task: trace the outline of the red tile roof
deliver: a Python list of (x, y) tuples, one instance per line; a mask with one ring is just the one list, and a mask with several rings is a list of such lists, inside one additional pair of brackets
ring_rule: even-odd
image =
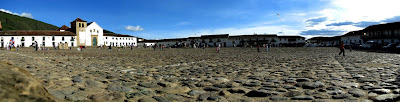
[(24, 30), (10, 30), (8, 31), (0, 31), (0, 36), (76, 36), (76, 34), (68, 31), (62, 31), (46, 30), (38, 30), (34, 31)]
[(77, 22), (75, 21), (82, 22), (88, 22), (86, 21), (85, 21), (79, 18), (78, 18), (73, 21), (71, 22)]
[(64, 25), (58, 29), (61, 30), (68, 30), (70, 28), (68, 26)]

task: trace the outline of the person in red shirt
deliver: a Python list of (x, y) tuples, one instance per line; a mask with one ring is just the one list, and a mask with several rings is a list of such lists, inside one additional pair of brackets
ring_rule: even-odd
[(342, 52), (344, 57), (345, 55), (344, 46), (343, 42), (341, 42), (339, 48), (340, 46), (340, 51), (339, 56)]

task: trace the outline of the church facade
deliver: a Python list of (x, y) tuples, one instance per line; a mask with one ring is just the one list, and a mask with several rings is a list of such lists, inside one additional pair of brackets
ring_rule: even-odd
[[(18, 46), (23, 47), (29, 47), (34, 45), (34, 43), (38, 43), (39, 46), (52, 47), (56, 47), (61, 44), (65, 46), (66, 44), (68, 47), (89, 46), (109, 46), (109, 45), (118, 47), (125, 46), (137, 46), (137, 37), (126, 35), (121, 34), (109, 33), (103, 34), (103, 28), (95, 22), (88, 22), (78, 18), (71, 22), (71, 28), (65, 25), (64, 25), (57, 30), (18, 30), (0, 31), (0, 47), (4, 47), (6, 46), (13, 45), (14, 47)], [(0, 26), (1, 28), (1, 23)]]

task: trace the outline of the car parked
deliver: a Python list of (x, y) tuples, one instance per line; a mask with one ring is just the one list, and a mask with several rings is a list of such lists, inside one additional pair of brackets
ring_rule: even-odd
[(382, 49), (385, 50), (393, 50), (397, 47), (395, 46), (399, 44), (391, 43), (390, 43), (388, 44), (383, 46)]
[(361, 46), (364, 48), (369, 49), (373, 49), (377, 48), (378, 44), (377, 42), (373, 41), (367, 41), (366, 43)]
[(398, 44), (395, 48), (396, 52), (400, 52), (400, 44)]

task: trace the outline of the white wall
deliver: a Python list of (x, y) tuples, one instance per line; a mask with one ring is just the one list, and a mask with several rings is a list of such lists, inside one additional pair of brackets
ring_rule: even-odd
[(90, 25), (85, 28), (85, 38), (86, 46), (93, 46), (92, 37), (90, 36), (95, 35), (99, 36), (95, 39), (99, 40), (97, 42), (97, 46), (102, 46), (104, 44), (103, 37), (103, 30), (96, 22), (92, 22)]
[(102, 39), (104, 42), (106, 46), (112, 45), (113, 42), (115, 44), (112, 46), (119, 46), (117, 47), (124, 46), (131, 46), (129, 45), (137, 46), (137, 38), (135, 37), (122, 37), (108, 36), (104, 36)]
[(353, 36), (343, 36), (341, 37), (341, 41), (345, 43), (345, 44), (358, 43), (359, 43), (360, 39), (361, 41), (360, 45), (361, 44), (363, 44), (363, 38), (362, 40), (360, 35), (355, 35)]
[[(45, 45), (45, 47), (53, 47), (53, 41), (55, 45), (55, 46), (59, 46), (57, 45), (61, 42), (66, 43), (68, 43), (68, 46), (72, 46), (72, 43), (74, 43), (74, 47), (76, 47), (76, 39), (73, 41), (71, 41), (71, 37), (74, 38), (76, 37), (74, 36), (54, 36), (54, 42), (52, 39), (53, 36), (4, 36), (0, 36), (0, 38), (3, 37), (4, 41), (3, 42), (4, 46), (8, 43), (9, 43), (12, 37), (14, 37), (14, 44), (15, 46), (20, 45), (21, 47), (23, 42), (24, 43), (24, 46), (22, 47), (29, 47), (31, 46), (33, 42), (37, 41), (39, 45), (42, 45), (43, 43), (43, 37), (45, 37), (44, 43)], [(26, 39), (23, 41), (22, 40), (21, 42), (22, 38)], [(0, 44), (0, 45), (2, 48), (3, 46)], [(64, 40), (61, 39), (64, 37)]]

